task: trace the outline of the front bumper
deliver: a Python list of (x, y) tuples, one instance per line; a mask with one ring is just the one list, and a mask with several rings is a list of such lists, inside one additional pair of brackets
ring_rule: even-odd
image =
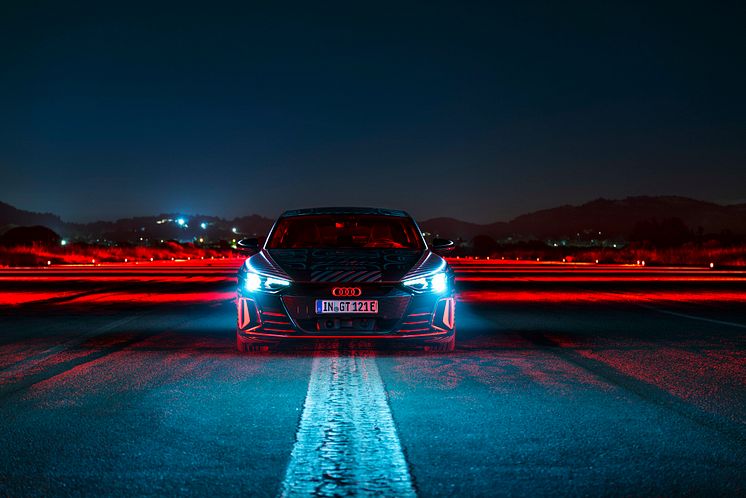
[(252, 338), (264, 338), (273, 340), (290, 339), (428, 339), (449, 338), (455, 331), (455, 300), (452, 294), (412, 294), (396, 286), (386, 286), (364, 287), (360, 299), (377, 299), (379, 303), (378, 313), (373, 315), (317, 315), (315, 311), (315, 299), (332, 299), (329, 286), (298, 286), (281, 294), (243, 293), (239, 287), (237, 299), (238, 325), (237, 329), (239, 337)]

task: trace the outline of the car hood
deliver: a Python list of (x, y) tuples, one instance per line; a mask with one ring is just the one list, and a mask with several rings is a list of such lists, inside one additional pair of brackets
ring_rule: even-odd
[(385, 282), (398, 282), (407, 275), (420, 272), (425, 267), (433, 266), (433, 258), (442, 259), (428, 251), (393, 249), (271, 249), (265, 250), (250, 259), (253, 265), (255, 261), (260, 267), (256, 270), (270, 273), (283, 274), (297, 282), (362, 283)]

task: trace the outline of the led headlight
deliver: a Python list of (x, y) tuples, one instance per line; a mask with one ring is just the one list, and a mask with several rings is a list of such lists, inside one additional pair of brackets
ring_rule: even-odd
[(432, 275), (410, 279), (403, 281), (402, 284), (418, 292), (426, 292), (441, 293), (445, 292), (448, 288), (447, 276), (445, 272), (439, 272)]
[(265, 276), (252, 272), (247, 272), (245, 280), (245, 290), (252, 292), (256, 291), (271, 292), (276, 292), (289, 286), (291, 282), (287, 280), (278, 278)]
[(245, 264), (247, 271), (245, 277), (244, 286), (247, 291), (252, 292), (256, 291), (273, 293), (289, 286), (291, 282), (285, 279), (262, 275), (254, 271), (247, 260)]

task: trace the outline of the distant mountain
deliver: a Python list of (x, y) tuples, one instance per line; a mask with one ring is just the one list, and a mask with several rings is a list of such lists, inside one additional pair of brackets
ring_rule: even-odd
[[(170, 213), (163, 213), (156, 216), (119, 219), (115, 221), (101, 221), (85, 224), (66, 224), (63, 234), (70, 237), (97, 238), (120, 241), (131, 240), (137, 242), (139, 238), (189, 240), (201, 237), (212, 239), (227, 239), (258, 236), (266, 234), (273, 223), (272, 219), (254, 215), (227, 220), (219, 217), (203, 215), (195, 215), (189, 216)], [(179, 224), (180, 218), (185, 223)]]
[(18, 209), (6, 203), (0, 202), (0, 233), (14, 226), (29, 226), (40, 225), (48, 227), (57, 232), (61, 230), (65, 224), (59, 217), (50, 213), (38, 213)]
[[(198, 215), (161, 214), (154, 216), (124, 218), (113, 221), (98, 221), (86, 224), (65, 222), (59, 217), (49, 213), (36, 213), (19, 209), (4, 203), (0, 203), (0, 234), (18, 226), (33, 226), (40, 225), (50, 228), (63, 237), (91, 241), (112, 241), (138, 243), (142, 241), (170, 240), (191, 241), (202, 237), (207, 240), (227, 240), (266, 235), (274, 220), (256, 215), (252, 215), (228, 220), (212, 216)], [(184, 223), (179, 223), (180, 218)]]
[[(676, 196), (639, 196), (617, 200), (599, 199), (577, 206), (568, 205), (542, 210), (519, 216), (508, 222), (497, 222), (489, 224), (477, 224), (446, 217), (429, 219), (420, 223), (422, 230), (444, 237), (469, 241), (477, 235), (488, 235), (498, 239), (513, 237), (520, 239), (539, 239), (572, 237), (577, 234), (602, 232), (601, 238), (628, 238), (639, 222), (677, 218), (694, 232), (715, 233), (728, 230), (736, 234), (746, 234), (746, 204), (723, 205)], [(212, 216), (196, 215), (161, 214), (157, 216), (126, 218), (113, 221), (102, 221), (84, 224), (67, 223), (51, 213), (37, 213), (21, 210), (0, 201), (0, 234), (15, 226), (41, 225), (52, 229), (63, 237), (138, 242), (142, 236), (143, 240), (167, 239), (197, 240), (201, 237), (214, 240), (266, 235), (273, 223), (272, 219), (256, 215), (240, 217), (229, 220)], [(183, 224), (178, 223), (179, 218), (183, 218)]]
[(498, 222), (484, 225), (467, 222), (452, 218), (444, 217), (440, 217), (427, 220), (419, 223), (420, 227), (423, 231), (449, 238), (456, 240), (462, 240), (467, 241), (472, 239), (477, 235), (484, 234), (499, 237), (509, 233), (508, 223), (504, 222)]
[(746, 234), (746, 204), (728, 206), (676, 196), (640, 196), (616, 200), (599, 199), (577, 206), (566, 205), (522, 215), (508, 222), (480, 225), (447, 218), (435, 218), (421, 223), (423, 229), (446, 237), (470, 239), (479, 234), (489, 235), (498, 239), (510, 236), (541, 239), (550, 238), (571, 237), (584, 231), (601, 232), (603, 238), (628, 237), (639, 222), (679, 218), (694, 232), (701, 230), (706, 233), (718, 233), (726, 229), (738, 234)]
[(530, 234), (536, 233), (548, 236), (556, 236), (575, 233), (587, 229), (595, 229), (611, 235), (625, 236), (631, 232), (637, 222), (653, 219), (661, 220), (679, 217), (691, 230), (696, 230), (700, 227), (706, 232), (719, 232), (725, 229), (740, 233), (746, 232), (746, 218), (743, 210), (736, 206), (722, 206), (714, 203), (673, 196), (650, 197), (643, 196), (616, 200), (599, 199), (579, 206), (567, 206), (539, 211), (518, 217), (510, 222), (511, 229), (517, 233)]

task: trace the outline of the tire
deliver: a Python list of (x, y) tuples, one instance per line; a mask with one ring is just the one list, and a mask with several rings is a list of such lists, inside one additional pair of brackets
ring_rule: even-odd
[(424, 350), (429, 352), (446, 353), (452, 352), (455, 350), (456, 340), (456, 335), (455, 330), (448, 340), (441, 342), (437, 342), (425, 343)]

